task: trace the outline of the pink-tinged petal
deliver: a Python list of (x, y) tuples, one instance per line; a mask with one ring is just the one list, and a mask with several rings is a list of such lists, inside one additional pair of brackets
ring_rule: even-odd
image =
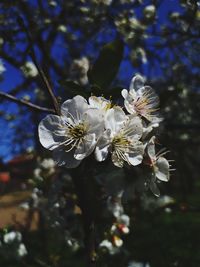
[(148, 104), (151, 108), (155, 107), (154, 108), (158, 107), (159, 103), (159, 98), (158, 96), (152, 87), (148, 86), (144, 86), (140, 88), (137, 92), (138, 96), (142, 97), (146, 97), (147, 98), (149, 103)]
[(51, 150), (52, 150), (58, 147), (60, 143), (62, 143), (65, 139), (65, 129), (62, 118), (56, 115), (48, 115), (40, 122), (38, 130), (39, 138), (39, 139), (42, 145), (43, 146), (48, 149)]

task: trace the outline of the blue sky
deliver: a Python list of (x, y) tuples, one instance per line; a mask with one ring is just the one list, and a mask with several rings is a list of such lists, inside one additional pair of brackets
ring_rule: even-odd
[[(6, 122), (0, 118), (0, 133), (1, 137), (0, 148), (0, 156), (3, 156), (4, 160), (7, 160), (13, 157), (13, 153), (17, 153), (17, 147), (17, 145), (15, 149), (11, 149), (13, 145), (12, 141), (14, 132), (12, 127), (16, 127), (10, 123)], [(19, 84), (23, 81), (22, 71), (13, 67), (6, 62), (4, 63), (6, 70), (4, 74), (4, 79), (0, 83), (0, 90), (5, 92), (9, 92)], [(159, 8), (159, 12), (157, 15), (157, 20), (156, 25), (157, 27), (168, 20), (168, 13), (171, 11), (177, 11), (182, 12), (182, 8), (180, 8), (178, 0), (163, 0)], [(118, 75), (120, 79), (124, 81), (124, 86), (127, 87), (135, 71), (130, 62), (128, 61), (123, 61), (120, 68)], [(15, 114), (18, 110), (18, 106), (15, 104), (7, 101), (0, 105), (0, 111), (11, 114)], [(98, 38), (106, 42), (107, 40), (111, 40), (115, 37), (115, 32), (110, 34), (110, 28), (108, 32), (104, 31), (98, 35)], [(58, 57), (62, 60), (62, 52), (60, 49), (60, 47), (55, 45), (54, 49), (52, 50), (53, 56)], [(89, 42), (82, 54), (89, 55), (91, 51), (92, 47)], [(160, 75), (160, 71), (158, 67), (153, 74), (155, 77)], [(142, 70), (144, 75), (149, 66), (144, 64)], [(129, 54), (129, 49), (127, 46), (125, 50), (125, 55)], [(141, 11), (140, 8), (135, 12), (139, 16)], [(58, 43), (62, 42), (62, 39), (57, 40)], [(32, 145), (31, 140), (28, 143), (28, 145)], [(95, 51), (97, 57), (99, 51)], [(21, 44), (21, 49), (23, 49), (23, 44)], [(26, 121), (26, 117), (24, 117), (24, 122)], [(21, 123), (19, 119), (18, 123)], [(17, 119), (15, 123), (17, 124)], [(11, 151), (15, 150), (16, 152)], [(28, 114), (27, 119), (28, 121)], [(94, 51), (91, 52), (94, 53)]]

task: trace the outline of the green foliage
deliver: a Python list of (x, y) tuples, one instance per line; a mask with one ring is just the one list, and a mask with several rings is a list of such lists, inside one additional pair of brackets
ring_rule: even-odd
[(123, 58), (123, 52), (124, 48), (123, 43), (121, 40), (117, 39), (116, 40), (105, 45), (102, 49), (98, 58), (91, 69), (88, 72), (88, 77), (89, 81), (92, 85), (96, 85), (96, 93), (102, 94), (109, 86), (111, 84), (117, 73), (121, 62)]
[[(82, 95), (83, 97), (87, 97), (91, 94), (88, 92), (87, 92), (85, 87), (81, 86), (78, 84), (70, 80), (61, 80), (60, 82), (61, 88), (62, 86), (61, 92), (62, 96), (67, 94), (71, 96)], [(64, 93), (63, 91), (66, 89), (66, 90)]]

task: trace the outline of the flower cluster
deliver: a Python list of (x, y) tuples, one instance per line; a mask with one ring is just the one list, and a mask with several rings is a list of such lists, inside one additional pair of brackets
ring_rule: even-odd
[(39, 136), (41, 144), (46, 148), (53, 151), (54, 159), (59, 166), (63, 165), (68, 168), (76, 168), (83, 160), (94, 152), (96, 160), (100, 162), (105, 160), (110, 157), (114, 165), (121, 168), (125, 166), (136, 166), (143, 163), (149, 166), (152, 171), (149, 185), (154, 194), (158, 196), (159, 192), (156, 186), (157, 181), (169, 181), (169, 162), (163, 157), (166, 152), (162, 152), (156, 154), (155, 149), (156, 138), (152, 134), (153, 129), (159, 126), (159, 122), (162, 120), (159, 116), (158, 112), (159, 98), (151, 87), (144, 84), (144, 80), (140, 75), (136, 75), (131, 81), (129, 90), (123, 89), (121, 94), (124, 99), (124, 106), (120, 106), (115, 104), (101, 96), (101, 97), (92, 96), (87, 100), (79, 95), (64, 102), (61, 107), (61, 115), (48, 115), (39, 123)]
[(11, 258), (21, 258), (27, 255), (27, 250), (23, 242), (22, 241), (22, 236), (20, 232), (16, 231), (11, 231), (9, 232), (8, 232), (3, 235), (2, 241), (2, 243), (0, 239), (0, 256), (2, 252), (3, 253), (8, 253), (8, 257)]
[(114, 218), (112, 225), (108, 232), (106, 232), (105, 237), (105, 238), (99, 245), (100, 248), (105, 249), (112, 255), (117, 253), (120, 251), (119, 249), (123, 244), (122, 236), (128, 234), (130, 230), (129, 227), (130, 223), (130, 219), (128, 215), (124, 213), (124, 210), (121, 201), (121, 197), (123, 193), (122, 192), (116, 197), (109, 197), (108, 202), (108, 209), (112, 214)]

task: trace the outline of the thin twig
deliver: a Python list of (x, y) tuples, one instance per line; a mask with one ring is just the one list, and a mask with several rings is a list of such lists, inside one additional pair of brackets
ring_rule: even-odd
[(56, 113), (54, 109), (51, 109), (39, 106), (28, 101), (21, 99), (19, 99), (14, 96), (10, 94), (6, 93), (0, 91), (0, 97), (2, 97), (10, 100), (16, 103), (27, 106), (37, 111), (43, 112), (54, 113), (54, 114)]
[(36, 55), (34, 50), (32, 37), (30, 33), (24, 23), (23, 19), (20, 17), (18, 17), (18, 22), (21, 27), (22, 27), (26, 34), (30, 47), (30, 55), (35, 65), (42, 80), (50, 95), (53, 102), (54, 108), (57, 114), (60, 115), (60, 109), (59, 104), (54, 94), (50, 84), (46, 76), (43, 71), (40, 67), (37, 61)]

